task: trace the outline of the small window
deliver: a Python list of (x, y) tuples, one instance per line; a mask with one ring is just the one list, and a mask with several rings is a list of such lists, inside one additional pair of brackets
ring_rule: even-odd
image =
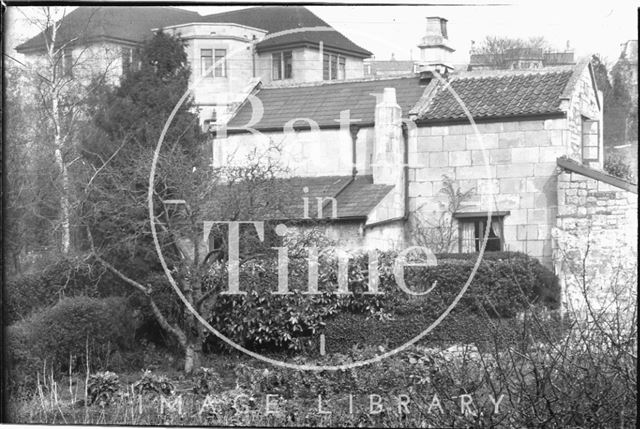
[[(458, 217), (459, 231), (459, 253), (472, 253), (480, 251), (485, 236), (488, 217), (485, 215), (480, 217)], [(504, 248), (503, 221), (503, 217), (492, 215), (485, 251), (500, 251)]]
[(137, 71), (141, 70), (142, 62), (141, 53), (141, 49), (136, 47), (133, 51), (132, 58), (132, 66), (133, 70)]
[(208, 77), (213, 77), (213, 49), (201, 49), (201, 76)]
[(133, 50), (130, 48), (122, 48), (121, 50), (122, 68), (122, 73), (123, 75), (128, 73), (132, 70), (133, 58)]
[(292, 69), (293, 65), (292, 51), (281, 52), (272, 54), (272, 80), (292, 79), (293, 71)]
[(330, 80), (329, 58), (330, 56), (327, 54), (323, 54), (323, 80)]
[(215, 60), (214, 73), (215, 77), (227, 77), (226, 62), (226, 49), (215, 49)]
[(582, 117), (582, 158), (584, 163), (589, 162), (599, 162), (600, 158), (599, 145), (599, 121), (586, 118), (587, 117)]
[(288, 79), (292, 78), (292, 52), (290, 51), (286, 51), (288, 52), (283, 52), (283, 63), (284, 75), (284, 79)]
[(330, 54), (323, 54), (323, 80), (344, 80), (346, 77), (346, 59), (341, 56)]
[(73, 59), (72, 50), (70, 49), (66, 49), (64, 50), (63, 59), (63, 71), (65, 76), (73, 76)]

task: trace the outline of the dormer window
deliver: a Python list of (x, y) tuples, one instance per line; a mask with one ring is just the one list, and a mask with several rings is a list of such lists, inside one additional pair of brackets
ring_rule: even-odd
[(345, 57), (337, 55), (331, 54), (323, 54), (323, 80), (344, 80), (346, 77), (346, 61)]
[(272, 54), (272, 80), (292, 79), (292, 51), (285, 51)]

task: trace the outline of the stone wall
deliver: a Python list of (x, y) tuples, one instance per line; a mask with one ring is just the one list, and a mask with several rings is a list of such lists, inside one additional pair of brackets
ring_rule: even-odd
[[(242, 165), (246, 164), (247, 157), (255, 150), (259, 153), (267, 153), (269, 147), (278, 146), (282, 150), (278, 153), (272, 152), (274, 160), (292, 176), (326, 176), (337, 175), (348, 176), (352, 174), (353, 167), (352, 158), (352, 138), (349, 130), (331, 129), (325, 129), (317, 131), (265, 132), (257, 134), (244, 133), (240, 134), (232, 134), (224, 138), (216, 138), (213, 143), (213, 165), (217, 167), (237, 164)], [(362, 132), (358, 134), (357, 143), (359, 149), (371, 151), (373, 137), (371, 133)], [(359, 153), (356, 161), (358, 172), (370, 170), (369, 161), (371, 157)]]
[(583, 141), (583, 119), (597, 120), (600, 124), (598, 132), (599, 162), (588, 161), (588, 166), (597, 169), (603, 169), (603, 151), (602, 103), (598, 101), (602, 94), (596, 93), (590, 66), (582, 68), (582, 73), (573, 77), (574, 80), (567, 85), (574, 88), (570, 96), (564, 100), (562, 107), (567, 111), (567, 126), (569, 141), (569, 149), (568, 156), (573, 159), (579, 162), (583, 162), (583, 149), (582, 145)]
[(637, 189), (632, 186), (615, 186), (616, 181), (596, 174), (590, 176), (566, 169), (559, 174), (557, 184), (559, 205), (554, 236), (554, 265), (563, 285), (563, 301), (565, 310), (576, 310), (583, 309), (586, 303), (585, 296), (589, 296), (589, 304), (595, 308), (600, 309), (612, 304), (615, 299), (623, 298), (623, 302), (628, 302), (629, 296), (637, 287), (637, 279), (633, 279), (637, 264)]
[[(547, 265), (551, 265), (551, 228), (555, 225), (556, 207), (556, 159), (568, 152), (568, 135), (566, 120), (561, 118), (488, 123), (476, 124), (482, 140), (481, 143), (470, 125), (457, 125), (417, 128), (416, 138), (409, 138), (409, 197), (410, 211), (424, 217), (427, 221), (436, 219), (446, 211), (448, 199), (441, 191), (443, 174), (449, 176), (463, 191), (474, 189), (471, 199), (462, 206), (462, 212), (510, 211), (504, 219), (504, 234), (505, 250), (522, 251), (540, 259)], [(458, 251), (457, 245), (449, 251)]]

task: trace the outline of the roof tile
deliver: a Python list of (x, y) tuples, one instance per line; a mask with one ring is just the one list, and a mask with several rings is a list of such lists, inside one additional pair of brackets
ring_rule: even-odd
[[(561, 67), (550, 69), (541, 69), (535, 72), (520, 72), (470, 73), (450, 76), (449, 86), (461, 100), (473, 118), (485, 118), (560, 113), (560, 101), (573, 74), (574, 67)], [(425, 96), (418, 102), (413, 111), (418, 115), (418, 121), (433, 121), (467, 119), (465, 111), (448, 88), (440, 80), (433, 80), (428, 91), (425, 91)]]
[[(264, 201), (254, 201), (254, 205), (260, 208), (253, 215), (252, 220), (299, 220), (304, 219), (304, 206), (306, 197), (308, 218), (317, 219), (319, 214), (317, 207), (318, 197), (323, 204), (322, 218), (329, 218), (333, 216), (332, 202), (327, 198), (336, 198), (338, 219), (360, 218), (365, 219), (371, 211), (394, 186), (374, 184), (372, 176), (367, 175), (353, 177), (351, 176), (293, 177), (284, 179), (278, 179), (269, 185), (270, 192), (253, 192), (252, 197), (256, 200), (264, 199)], [(241, 194), (245, 191), (241, 189), (244, 184), (240, 183), (235, 185), (220, 187), (220, 198), (224, 201), (224, 195)], [(219, 202), (205, 204), (204, 211), (214, 216), (219, 211)], [(277, 194), (279, 202), (267, 201)]]
[[(396, 97), (404, 115), (408, 113), (421, 97), (425, 87), (420, 85), (419, 77), (411, 76), (402, 78), (335, 82), (322, 84), (273, 88), (262, 88), (254, 95), (262, 102), (264, 110), (261, 120), (251, 128), (258, 130), (281, 129), (289, 121), (294, 118), (305, 118), (313, 120), (321, 127), (328, 127), (337, 126), (341, 111), (350, 110), (350, 120), (356, 120), (355, 124), (372, 125), (374, 121), (376, 98), (373, 94), (381, 94), (385, 88), (392, 87), (396, 89)], [(229, 129), (246, 126), (252, 118), (252, 107), (251, 103), (245, 103), (238, 111), (228, 124)]]

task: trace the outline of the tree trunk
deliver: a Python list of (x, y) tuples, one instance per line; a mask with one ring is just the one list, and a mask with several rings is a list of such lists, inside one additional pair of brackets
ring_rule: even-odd
[(60, 220), (62, 229), (61, 246), (62, 252), (66, 254), (69, 252), (71, 243), (70, 222), (70, 205), (68, 196), (69, 186), (69, 176), (67, 167), (63, 160), (61, 151), (58, 147), (55, 151), (56, 161), (59, 167), (61, 174), (62, 186), (60, 198), (61, 213)]
[(59, 105), (58, 94), (54, 91), (52, 95), (52, 106), (51, 110), (54, 124), (54, 150), (55, 160), (61, 175), (61, 179), (60, 204), (61, 208), (60, 221), (62, 229), (61, 245), (61, 249), (64, 254), (68, 254), (70, 247), (70, 223), (69, 184), (69, 176), (68, 169), (63, 157), (63, 140), (59, 123), (60, 119), (59, 114)]
[(199, 341), (195, 343), (191, 343), (186, 346), (185, 355), (184, 373), (190, 374), (196, 369), (200, 367), (202, 362), (202, 354), (203, 354), (201, 341), (200, 343)]

